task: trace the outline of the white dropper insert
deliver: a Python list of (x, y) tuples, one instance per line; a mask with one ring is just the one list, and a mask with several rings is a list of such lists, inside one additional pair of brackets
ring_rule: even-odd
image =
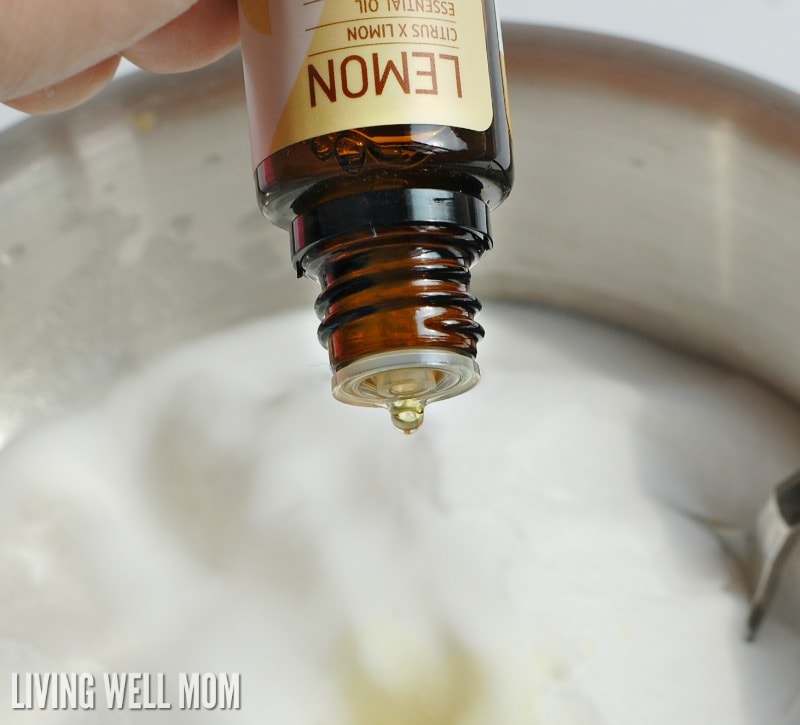
[(472, 356), (453, 352), (422, 348), (412, 348), (404, 350), (382, 353), (365, 357), (335, 372), (332, 383), (334, 397), (339, 401), (354, 405), (385, 408), (389, 411), (393, 425), (406, 434), (414, 433), (423, 423), (426, 404), (456, 396), (474, 387), (480, 379), (480, 369)]

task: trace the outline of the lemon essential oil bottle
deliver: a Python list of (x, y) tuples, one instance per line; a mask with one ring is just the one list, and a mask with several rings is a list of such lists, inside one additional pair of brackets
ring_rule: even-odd
[(493, 0), (239, 0), (246, 91), (258, 201), (266, 218), (290, 232), (292, 261), (298, 275), (316, 280), (322, 288), (316, 302), (320, 340), (329, 352), (334, 397), (346, 403), (387, 408), (396, 427), (410, 433), (421, 425), (426, 404), (468, 391), (478, 380), (477, 345), (484, 331), (475, 319), (481, 303), (470, 293), (470, 266), (492, 246), (489, 213), (507, 197), (512, 183), (512, 159), (499, 26)]

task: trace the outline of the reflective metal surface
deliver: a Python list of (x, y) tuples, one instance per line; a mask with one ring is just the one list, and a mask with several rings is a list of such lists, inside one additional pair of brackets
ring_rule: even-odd
[[(800, 403), (800, 285), (800, 100), (778, 89), (695, 60), (640, 45), (562, 31), (509, 26), (505, 36), (516, 147), (517, 185), (510, 201), (494, 215), (496, 248), (475, 270), (475, 287), (481, 298), (501, 297), (563, 307), (622, 325), (725, 366), (745, 371)], [(316, 290), (292, 277), (286, 234), (267, 226), (258, 213), (252, 189), (240, 63), (235, 56), (211, 68), (184, 77), (129, 77), (90, 104), (64, 115), (31, 120), (0, 135), (0, 444), (39, 419), (66, 410), (172, 345), (248, 318), (311, 302)], [(795, 558), (788, 560), (782, 616), (800, 625), (800, 565)], [(776, 481), (762, 481), (741, 508), (743, 518), (754, 517)], [(709, 517), (725, 494), (723, 487), (707, 495)]]

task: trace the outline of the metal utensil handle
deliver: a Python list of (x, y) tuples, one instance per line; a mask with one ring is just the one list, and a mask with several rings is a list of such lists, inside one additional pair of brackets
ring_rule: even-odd
[(761, 624), (777, 587), (783, 566), (800, 533), (800, 470), (777, 486), (759, 515), (755, 532), (756, 572), (757, 576), (750, 603), (746, 635), (749, 642), (754, 639)]
[(799, 471), (782, 483), (776, 489), (776, 497), (779, 510), (786, 523), (791, 527), (795, 527), (800, 526), (800, 471)]

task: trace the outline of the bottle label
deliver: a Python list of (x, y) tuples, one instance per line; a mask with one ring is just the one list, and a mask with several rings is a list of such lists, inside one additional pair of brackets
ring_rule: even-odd
[(482, 132), (491, 125), (493, 114), (487, 52), (483, 0), (240, 0), (240, 20), (253, 154), (255, 166), (277, 150), (307, 139), (352, 128), (397, 124), (424, 124), (454, 126)]

